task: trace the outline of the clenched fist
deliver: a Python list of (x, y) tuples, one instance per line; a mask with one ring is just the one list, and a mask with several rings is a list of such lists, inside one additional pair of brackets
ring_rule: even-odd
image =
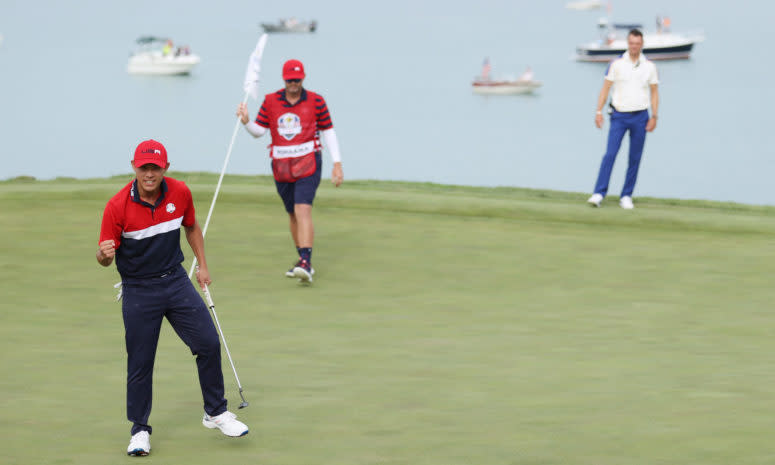
[(115, 248), (115, 240), (106, 240), (99, 243), (99, 247), (96, 256), (97, 260), (101, 265), (105, 266), (109, 266), (112, 262), (115, 256), (116, 249)]

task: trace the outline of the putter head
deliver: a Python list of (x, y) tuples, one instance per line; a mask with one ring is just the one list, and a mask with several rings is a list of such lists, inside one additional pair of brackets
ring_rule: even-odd
[(249, 405), (247, 401), (242, 401), (244, 402), (241, 402), (238, 408), (241, 409), (248, 407), (248, 405)]

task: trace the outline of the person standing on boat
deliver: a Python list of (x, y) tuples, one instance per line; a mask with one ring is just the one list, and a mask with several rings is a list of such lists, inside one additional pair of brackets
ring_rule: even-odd
[(162, 49), (162, 55), (166, 57), (167, 56), (171, 54), (173, 47), (173, 41), (168, 39)]
[(528, 82), (533, 80), (534, 75), (532, 69), (528, 66), (526, 69), (519, 78), (519, 81)]
[(337, 188), (344, 181), (338, 142), (326, 103), (321, 95), (303, 88), (305, 74), (303, 64), (297, 60), (288, 60), (281, 71), (286, 87), (266, 96), (254, 121), (249, 122), (247, 106), (243, 103), (238, 106), (237, 114), (249, 133), (255, 137), (262, 137), (268, 130), (271, 134), (270, 158), (277, 191), (289, 216), (290, 230), (299, 257), (295, 264), (284, 274), (288, 277), (297, 277), (303, 282), (311, 282), (314, 271), (311, 265), (311, 258), (314, 236), (311, 208), (321, 177), (322, 166), (321, 145), (321, 135), (333, 161), (332, 182)]
[[(610, 63), (598, 99), (594, 124), (601, 129), (603, 125), (603, 107), (608, 97), (609, 91), (613, 88), (610, 105), (610, 126), (606, 151), (601, 163), (593, 195), (588, 199), (588, 203), (598, 208), (608, 192), (609, 182), (613, 166), (623, 138), (627, 131), (630, 135), (629, 161), (624, 185), (620, 197), (620, 206), (625, 209), (634, 209), (632, 198), (647, 132), (651, 132), (656, 128), (659, 101), (658, 88), (658, 79), (656, 66), (641, 53), (643, 46), (643, 35), (638, 29), (632, 29), (628, 35), (628, 51)], [(652, 111), (650, 116), (648, 111), (649, 103)]]

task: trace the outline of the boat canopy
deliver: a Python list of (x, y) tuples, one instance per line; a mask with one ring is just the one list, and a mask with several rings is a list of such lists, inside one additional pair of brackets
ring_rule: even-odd
[(611, 26), (616, 29), (627, 29), (625, 30), (637, 29), (642, 30), (644, 25), (640, 24), (634, 23), (627, 24), (629, 23), (615, 23)]
[(643, 29), (643, 25), (639, 23), (610, 23), (608, 18), (604, 17), (598, 20), (598, 27), (601, 29), (606, 29), (611, 28), (617, 30), (629, 30), (636, 29), (641, 30)]
[(136, 41), (137, 44), (141, 45), (145, 45), (162, 42), (160, 43), (166, 43), (166, 42), (171, 39), (161, 37), (151, 36), (140, 36)]

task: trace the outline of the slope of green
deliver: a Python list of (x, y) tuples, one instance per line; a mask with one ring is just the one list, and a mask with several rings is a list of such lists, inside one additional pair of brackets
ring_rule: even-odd
[[(152, 453), (145, 459), (124, 458), (130, 426), (125, 417), (125, 355), (120, 305), (114, 302), (115, 267), (102, 269), (93, 258), (104, 204), (130, 177), (108, 179), (0, 182), (0, 350), (2, 354), (0, 400), (3, 464), (100, 464), (142, 460), (152, 463), (319, 464), (580, 464), (768, 464), (775, 461), (775, 447), (770, 440), (775, 410), (770, 387), (775, 383), (772, 267), (775, 260), (775, 208), (710, 202), (636, 198), (636, 211), (622, 211), (612, 198), (603, 209), (588, 209), (581, 194), (506, 188), (493, 189), (390, 182), (349, 182), (338, 190), (324, 182), (315, 204), (315, 283), (306, 287), (282, 275), (295, 258), (285, 214), (269, 177), (226, 176), (205, 241), (213, 282), (211, 292), (250, 407), (236, 412), (252, 428), (248, 437), (232, 440), (201, 426), (202, 403), (193, 358), (165, 322), (155, 366)], [(218, 176), (200, 173), (170, 173), (190, 184), (203, 226)], [(224, 355), (227, 396), (233, 408), (239, 403), (234, 377)]]

